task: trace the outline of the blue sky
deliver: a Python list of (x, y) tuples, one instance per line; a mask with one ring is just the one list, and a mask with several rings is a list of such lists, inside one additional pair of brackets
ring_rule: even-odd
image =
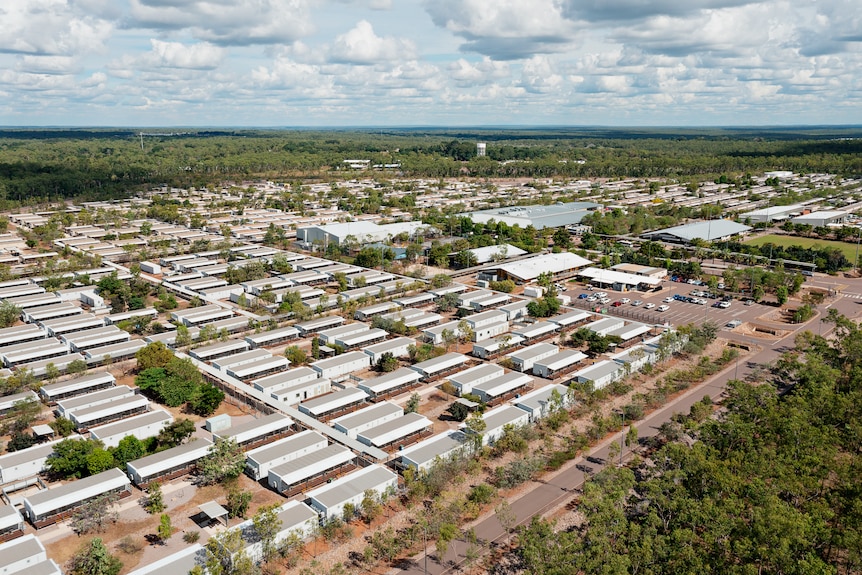
[(0, 125), (139, 126), (280, 126), (696, 125), (861, 124), (862, 118), (862, 10), (855, 0), (96, 0), (4, 0), (0, 8)]

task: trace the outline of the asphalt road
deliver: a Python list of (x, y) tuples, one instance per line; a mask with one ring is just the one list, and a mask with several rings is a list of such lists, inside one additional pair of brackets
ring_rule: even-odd
[[(829, 308), (834, 308), (847, 317), (856, 318), (862, 313), (862, 279), (818, 277), (809, 279), (808, 285), (827, 288), (843, 284), (847, 286), (841, 295), (819, 306), (820, 315), (806, 324), (795, 327), (793, 332), (778, 340), (765, 340), (725, 331), (720, 335), (736, 341), (759, 345), (760, 349), (757, 353), (737, 362), (704, 382), (693, 387), (662, 408), (653, 412), (636, 424), (641, 440), (656, 435), (660, 427), (677, 413), (687, 413), (693, 404), (706, 395), (717, 400), (724, 391), (729, 380), (742, 378), (759, 366), (772, 362), (784, 351), (792, 347), (796, 333), (804, 329), (827, 336), (833, 327), (820, 321)], [(603, 442), (565, 469), (545, 477), (539, 485), (510, 503), (519, 525), (527, 524), (535, 515), (542, 515), (574, 499), (583, 487), (585, 480), (602, 469), (608, 459), (610, 443), (621, 440), (626, 429)], [(468, 543), (462, 538), (451, 543), (443, 561), (439, 562), (434, 556), (421, 553), (392, 572), (413, 575), (425, 574), (440, 575), (456, 571), (465, 562)], [(505, 541), (506, 531), (493, 513), (475, 525), (473, 529), (478, 541), (485, 545)], [(730, 312), (741, 307), (762, 314), (768, 309), (761, 306), (742, 306), (737, 300), (729, 310), (708, 309), (705, 315), (709, 318), (711, 312)], [(678, 306), (688, 306), (698, 310), (695, 315), (703, 314), (703, 306), (673, 302)], [(651, 296), (661, 299), (674, 292), (665, 289)], [(626, 447), (621, 454), (624, 459), (631, 454)], [(680, 290), (690, 291), (695, 286), (684, 286)], [(716, 313), (714, 321), (721, 322), (721, 316)], [(639, 297), (624, 294), (634, 300)], [(651, 301), (641, 295), (640, 300)], [(428, 550), (433, 554), (433, 547)]]

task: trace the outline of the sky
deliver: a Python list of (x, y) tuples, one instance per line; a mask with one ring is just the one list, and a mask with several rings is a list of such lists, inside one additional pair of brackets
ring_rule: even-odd
[(862, 124), (862, 6), (855, 0), (0, 0), (0, 126), (264, 127), (413, 126), (673, 126)]

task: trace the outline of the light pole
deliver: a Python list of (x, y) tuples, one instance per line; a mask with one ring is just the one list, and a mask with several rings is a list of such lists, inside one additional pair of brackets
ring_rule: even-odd
[(857, 240), (856, 253), (855, 258), (854, 265), (857, 269), (859, 266), (859, 251), (860, 239), (862, 239), (862, 225), (860, 225), (859, 228), (859, 233), (857, 236)]

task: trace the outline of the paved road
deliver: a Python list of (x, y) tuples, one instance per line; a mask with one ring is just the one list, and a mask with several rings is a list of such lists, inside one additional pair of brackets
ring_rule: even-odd
[[(740, 342), (757, 344), (762, 347), (757, 353), (735, 363), (706, 381), (690, 389), (670, 403), (636, 423), (640, 439), (655, 436), (660, 427), (677, 413), (687, 413), (692, 405), (706, 395), (717, 400), (725, 389), (728, 381), (743, 378), (758, 366), (772, 362), (784, 351), (792, 347), (796, 332), (805, 329), (827, 335), (832, 330), (832, 325), (820, 323), (820, 318), (832, 307), (847, 317), (856, 318), (862, 313), (862, 279), (852, 280), (819, 279), (818, 284), (834, 286), (838, 283), (849, 285), (847, 292), (859, 295), (859, 297), (838, 297), (820, 307), (821, 315), (780, 340), (768, 341), (727, 332), (721, 334)], [(536, 487), (510, 503), (519, 525), (528, 523), (533, 516), (541, 515), (572, 500), (582, 488), (589, 475), (600, 471), (608, 457), (610, 443), (622, 440), (622, 433), (617, 433), (591, 450), (588, 455), (575, 461), (574, 465), (546, 478)], [(392, 572), (407, 575), (431, 574), (438, 575), (454, 572), (463, 564), (468, 545), (463, 538), (452, 543), (442, 563), (420, 552), (407, 566)], [(479, 541), (485, 544), (504, 541), (506, 537), (505, 530), (495, 516), (491, 515), (474, 526), (474, 531)], [(631, 454), (627, 448), (622, 453), (623, 458)]]

